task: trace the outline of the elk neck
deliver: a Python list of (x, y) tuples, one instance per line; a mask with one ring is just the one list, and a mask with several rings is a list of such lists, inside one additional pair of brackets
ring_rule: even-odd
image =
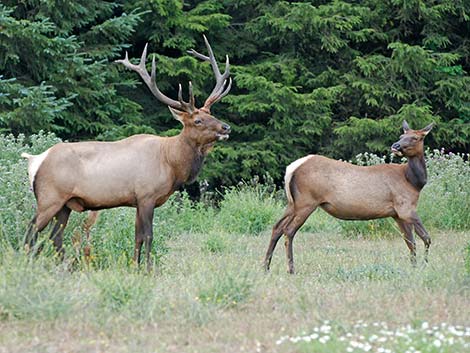
[(197, 177), (202, 167), (204, 161), (205, 155), (203, 151), (203, 146), (201, 146), (195, 141), (188, 136), (183, 132), (176, 137), (177, 144), (174, 148), (179, 152), (173, 155), (172, 162), (176, 170), (177, 184), (188, 184), (193, 182)]
[(427, 173), (425, 161), (423, 153), (418, 155), (408, 158), (408, 162), (406, 166), (405, 173), (406, 179), (419, 191), (424, 187), (427, 181)]

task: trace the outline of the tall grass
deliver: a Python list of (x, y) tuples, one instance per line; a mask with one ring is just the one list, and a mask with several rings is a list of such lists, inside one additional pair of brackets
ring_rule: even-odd
[[(171, 238), (183, 234), (201, 234), (205, 240), (203, 247), (208, 253), (221, 253), (227, 246), (227, 238), (220, 236), (224, 234), (236, 237), (244, 235), (255, 236), (268, 231), (281, 215), (285, 206), (284, 190), (278, 189), (268, 177), (263, 184), (256, 178), (247, 182), (241, 182), (238, 186), (224, 189), (217, 200), (204, 197), (200, 201), (192, 202), (185, 192), (177, 192), (161, 207), (155, 210), (153, 252), (153, 262), (158, 263), (167, 250), (166, 241)], [(35, 201), (29, 186), (26, 161), (19, 157), (21, 152), (38, 153), (59, 141), (54, 135), (41, 133), (26, 140), (24, 136), (14, 137), (10, 135), (0, 137), (0, 245), (19, 250), (28, 223), (34, 213)], [(421, 195), (418, 212), (427, 228), (459, 230), (470, 229), (470, 167), (469, 156), (436, 151), (426, 153), (429, 180)], [(130, 265), (133, 252), (135, 210), (129, 207), (103, 211), (92, 232), (91, 242), (92, 248), (91, 265), (97, 268), (108, 268), (118, 264)], [(369, 221), (339, 221), (319, 209), (308, 220), (301, 231), (312, 232), (333, 232), (348, 237), (382, 238), (399, 236), (399, 232), (392, 219)], [(78, 236), (66, 236), (67, 254), (75, 254), (75, 264), (82, 265), (81, 248), (85, 245), (81, 232), (81, 225), (85, 215), (73, 214), (65, 233)], [(355, 164), (370, 165), (384, 163), (387, 158), (365, 153), (356, 157)]]
[[(340, 221), (319, 210), (310, 217), (301, 231), (323, 233), (321, 237), (297, 237), (295, 253), (299, 275), (283, 277), (285, 261), (282, 249), (277, 249), (270, 274), (263, 274), (261, 264), (270, 229), (285, 207), (285, 193), (271, 182), (261, 183), (256, 179), (222, 191), (216, 199), (205, 196), (195, 203), (183, 192), (177, 192), (161, 207), (155, 210), (153, 259), (156, 271), (149, 273), (132, 265), (135, 211), (131, 207), (103, 211), (91, 233), (91, 258), (89, 262), (81, 255), (85, 243), (81, 229), (85, 214), (73, 214), (65, 234), (66, 256), (64, 263), (56, 259), (46, 231), (41, 237), (45, 248), (34, 260), (21, 251), (23, 235), (34, 212), (35, 200), (29, 189), (26, 162), (19, 157), (21, 152), (38, 153), (58, 141), (53, 135), (41, 134), (28, 140), (23, 137), (0, 136), (0, 352), (83, 351), (121, 352), (128, 351), (282, 351), (343, 351), (352, 345), (366, 345), (361, 335), (380, 336), (373, 327), (361, 333), (352, 326), (357, 320), (386, 321), (401, 334), (401, 327), (411, 322), (447, 322), (456, 324), (468, 322), (468, 282), (470, 270), (470, 245), (467, 232), (456, 233), (451, 230), (469, 230), (469, 157), (436, 151), (428, 153), (429, 182), (423, 191), (418, 212), (436, 240), (428, 267), (408, 268), (407, 251), (391, 221), (352, 222)], [(422, 352), (437, 352), (436, 330), (431, 335), (414, 332), (409, 336)], [(325, 319), (334, 322), (328, 340), (313, 329)], [(358, 157), (363, 164), (384, 163), (384, 159), (373, 154)], [(379, 347), (401, 350), (401, 337)], [(309, 333), (309, 342), (295, 343), (305, 329)], [(441, 341), (453, 352), (460, 351), (447, 341)], [(396, 238), (378, 242), (367, 239), (384, 237)], [(349, 339), (346, 329), (358, 334)]]

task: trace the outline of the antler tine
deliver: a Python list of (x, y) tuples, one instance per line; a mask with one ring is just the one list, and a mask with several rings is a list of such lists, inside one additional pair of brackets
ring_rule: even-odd
[[(191, 104), (185, 102), (181, 99), (178, 101), (172, 99), (163, 94), (159, 89), (156, 82), (156, 73), (155, 54), (152, 59), (152, 64), (151, 73), (150, 76), (146, 68), (146, 64), (148, 43), (147, 43), (144, 48), (140, 61), (139, 65), (132, 64), (129, 60), (127, 51), (124, 59), (116, 60), (115, 63), (122, 63), (126, 67), (138, 73), (142, 79), (146, 84), (154, 96), (160, 101), (165, 104), (174, 108), (189, 112), (191, 112), (195, 109), (191, 107)], [(179, 99), (181, 95), (181, 85), (180, 88)]]
[(194, 95), (191, 81), (189, 81), (189, 103), (184, 101), (183, 99), (182, 92), (182, 87), (180, 83), (179, 85), (178, 96), (178, 100), (180, 104), (184, 107), (185, 111), (192, 111), (196, 110), (195, 105), (195, 99)]
[(210, 61), (210, 59), (209, 57), (204, 55), (200, 53), (199, 53), (193, 49), (189, 50), (188, 49), (187, 53), (191, 54), (196, 57), (204, 61)]
[(189, 81), (189, 103), (191, 108), (194, 109), (195, 109), (195, 98), (194, 96), (192, 83), (193, 82)]
[(217, 63), (212, 49), (205, 35), (203, 35), (204, 41), (208, 50), (209, 56), (204, 55), (199, 53), (193, 49), (187, 52), (202, 60), (210, 62), (216, 79), (216, 85), (207, 99), (204, 105), (205, 108), (210, 108), (210, 106), (219, 100), (228, 93), (231, 87), (231, 79), (229, 80), (229, 84), (226, 88), (227, 80), (230, 74), (230, 69), (229, 58), (226, 54), (226, 59), (225, 70), (223, 74), (221, 74)]
[(148, 44), (147, 42), (144, 48), (143, 53), (142, 53), (139, 65), (140, 68), (146, 72), (146, 65), (145, 67), (147, 55)]
[(225, 89), (225, 87), (227, 80), (225, 80), (223, 85), (222, 85), (217, 93), (207, 99), (205, 103), (205, 106), (210, 106), (217, 102), (229, 93), (230, 90), (232, 85), (232, 79), (230, 78), (229, 77), (228, 84)]

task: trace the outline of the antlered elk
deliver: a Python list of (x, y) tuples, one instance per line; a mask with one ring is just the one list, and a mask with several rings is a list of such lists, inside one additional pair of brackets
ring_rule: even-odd
[(426, 183), (427, 176), (423, 148), (424, 137), (430, 132), (433, 123), (421, 130), (411, 130), (405, 120), (403, 124), (404, 134), (390, 147), (393, 153), (408, 158), (407, 164), (391, 164), (371, 166), (358, 166), (317, 155), (310, 155), (297, 160), (287, 167), (285, 177), (285, 186), (288, 202), (287, 210), (273, 228), (272, 235), (265, 258), (265, 269), (269, 270), (274, 249), (280, 237), (284, 234), (287, 260), (289, 273), (294, 273), (294, 266), (292, 245), (295, 234), (314, 210), (320, 207), (334, 217), (346, 220), (367, 220), (390, 217), (394, 219), (403, 233), (406, 244), (410, 251), (413, 265), (416, 261), (416, 246), (413, 235), (413, 228), (425, 245), (425, 261), (429, 250), (431, 240), (416, 211), (420, 191)]
[(229, 59), (226, 55), (225, 71), (221, 73), (210, 45), (204, 35), (209, 57), (192, 50), (188, 53), (210, 63), (216, 79), (215, 87), (201, 108), (196, 108), (191, 82), (189, 84), (189, 102), (183, 101), (181, 85), (179, 87), (178, 100), (174, 100), (164, 95), (157, 86), (155, 56), (152, 61), (151, 74), (146, 70), (147, 44), (138, 65), (130, 63), (127, 53), (124, 60), (116, 60), (127, 68), (137, 72), (156, 98), (168, 106), (173, 116), (183, 124), (183, 128), (179, 135), (171, 137), (163, 137), (147, 134), (135, 135), (116, 142), (93, 142), (59, 143), (39, 155), (22, 154), (29, 160), (29, 177), (37, 202), (37, 210), (29, 228), (25, 241), (26, 245), (32, 247), (36, 241), (38, 232), (42, 231), (53, 218), (55, 222), (51, 235), (58, 253), (63, 253), (62, 241), (64, 228), (72, 211), (98, 210), (122, 206), (136, 207), (134, 262), (139, 263), (143, 243), (145, 243), (147, 265), (150, 266), (150, 252), (153, 235), (152, 225), (154, 209), (165, 203), (172, 193), (182, 185), (194, 181), (200, 170), (205, 157), (216, 141), (228, 139), (231, 127), (212, 116), (210, 112), (211, 106), (227, 94), (231, 87), (231, 78), (229, 78)]

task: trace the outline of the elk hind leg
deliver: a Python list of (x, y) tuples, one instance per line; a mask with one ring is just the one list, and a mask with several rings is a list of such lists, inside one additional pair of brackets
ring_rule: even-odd
[(35, 226), (37, 217), (37, 212), (29, 223), (25, 236), (24, 241), (24, 245), (28, 252), (29, 251), (34, 247), (37, 241), (38, 233)]
[(266, 254), (264, 262), (264, 267), (266, 271), (269, 271), (272, 258), (274, 250), (280, 237), (284, 234), (284, 229), (285, 225), (289, 223), (294, 215), (294, 210), (293, 206), (289, 205), (284, 214), (281, 218), (274, 226), (272, 230), (272, 234), (271, 238)]
[(53, 241), (56, 251), (62, 259), (64, 255), (63, 242), (63, 238), (64, 228), (66, 227), (71, 211), (71, 209), (64, 205), (58, 213), (54, 217), (55, 222), (54, 227), (51, 234), (51, 238)]
[(293, 250), (293, 240), (295, 235), (298, 230), (305, 222), (310, 215), (316, 208), (318, 206), (306, 206), (295, 210), (294, 216), (288, 224), (287, 223), (284, 229), (284, 233), (286, 238), (285, 243), (287, 261), (288, 269), (288, 273), (293, 274), (295, 273), (294, 267)]
[(414, 239), (413, 232), (413, 227), (412, 223), (405, 222), (404, 220), (399, 218), (395, 218), (395, 220), (404, 236), (404, 240), (410, 251), (410, 259), (413, 266), (415, 266), (417, 261), (416, 260), (416, 243)]
[(38, 208), (36, 214), (33, 218), (29, 225), (25, 239), (25, 245), (28, 251), (32, 250), (36, 244), (38, 233), (42, 231), (51, 221), (56, 214), (58, 214), (64, 205), (63, 203), (58, 203), (54, 204), (52, 203), (45, 206), (42, 204), (38, 204)]
[(89, 264), (90, 262), (91, 252), (90, 237), (91, 229), (96, 222), (99, 214), (99, 211), (90, 211), (83, 225), (83, 230), (85, 233), (86, 240), (86, 244), (84, 248), (84, 254), (86, 263)]
[(431, 239), (428, 233), (424, 227), (419, 216), (415, 213), (413, 219), (414, 217), (414, 228), (417, 235), (421, 238), (424, 243), (425, 248), (424, 261), (428, 263), (428, 256), (429, 250), (431, 243)]

